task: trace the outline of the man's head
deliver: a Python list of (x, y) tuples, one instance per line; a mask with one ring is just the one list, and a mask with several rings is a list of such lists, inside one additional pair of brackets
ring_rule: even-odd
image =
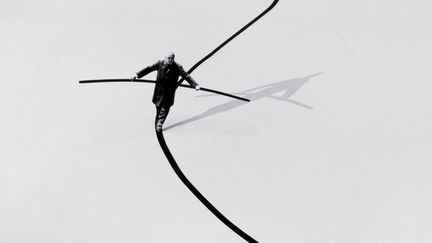
[(174, 62), (175, 56), (174, 52), (170, 52), (166, 55), (165, 60), (165, 62), (170, 65)]

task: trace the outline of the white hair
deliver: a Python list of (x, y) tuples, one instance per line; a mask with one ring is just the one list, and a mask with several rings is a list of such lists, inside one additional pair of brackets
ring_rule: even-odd
[(175, 57), (175, 53), (173, 51), (169, 51), (166, 55), (165, 57), (170, 57), (171, 56)]

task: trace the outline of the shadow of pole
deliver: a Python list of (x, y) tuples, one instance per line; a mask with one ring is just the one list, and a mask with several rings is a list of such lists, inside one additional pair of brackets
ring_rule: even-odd
[[(308, 109), (314, 109), (310, 106), (300, 102), (289, 99), (295, 93), (305, 84), (312, 78), (323, 73), (321, 72), (318, 73), (312, 74), (304, 77), (271, 83), (246, 90), (239, 93), (234, 93), (237, 95), (242, 95), (246, 98), (250, 99), (251, 102), (261, 99), (266, 98), (271, 98), (280, 101), (288, 102), (299, 106)], [(168, 130), (178, 126), (184, 125), (207, 117), (215, 115), (219, 113), (225, 112), (247, 104), (247, 103), (238, 100), (234, 100), (211, 108), (206, 111), (202, 113), (192, 117), (165, 127), (164, 130)], [(275, 95), (280, 92), (283, 92), (283, 94), (279, 96)]]

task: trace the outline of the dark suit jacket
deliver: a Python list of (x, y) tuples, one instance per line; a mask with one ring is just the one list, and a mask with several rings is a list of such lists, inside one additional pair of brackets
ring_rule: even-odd
[(152, 101), (156, 106), (166, 106), (170, 107), (174, 104), (175, 92), (179, 84), (179, 76), (183, 77), (192, 87), (196, 87), (198, 85), (190, 75), (184, 70), (182, 66), (175, 62), (170, 65), (166, 64), (163, 60), (159, 60), (154, 64), (147, 67), (143, 69), (137, 73), (137, 77), (140, 78), (144, 76), (153, 71), (157, 71), (157, 76)]

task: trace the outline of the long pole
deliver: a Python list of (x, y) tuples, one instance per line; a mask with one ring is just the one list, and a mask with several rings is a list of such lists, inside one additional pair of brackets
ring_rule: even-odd
[[(153, 83), (157, 82), (153, 80), (137, 79), (133, 81), (129, 79), (97, 79), (95, 80), (80, 80), (79, 83), (95, 83), (114, 82), (130, 82), (149, 83)], [(201, 86), (200, 90), (207, 92), (213, 93), (229, 97), (247, 102), (251, 102), (250, 101), (249, 99), (237, 96), (227, 93), (220, 91), (202, 87)], [(194, 88), (188, 85), (181, 84), (178, 86), (185, 88), (189, 88), (193, 89)]]

